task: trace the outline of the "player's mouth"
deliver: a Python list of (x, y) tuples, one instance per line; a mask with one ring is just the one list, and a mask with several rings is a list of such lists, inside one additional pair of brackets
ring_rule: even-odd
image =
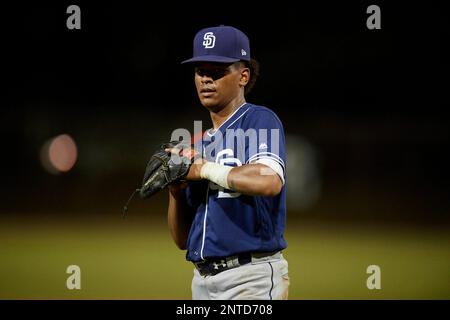
[(200, 90), (200, 94), (204, 97), (209, 97), (215, 94), (216, 92), (217, 91), (211, 88), (204, 88)]

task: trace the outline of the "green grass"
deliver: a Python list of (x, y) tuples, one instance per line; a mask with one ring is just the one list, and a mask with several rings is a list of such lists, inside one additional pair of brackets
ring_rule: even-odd
[[(185, 252), (177, 249), (171, 239), (163, 218), (147, 218), (132, 216), (122, 221), (119, 217), (89, 216), (62, 218), (56, 216), (12, 218), (4, 215), (0, 220), (0, 299), (191, 299), (190, 288), (193, 266), (185, 260)], [(288, 261), (291, 281), (290, 299), (450, 299), (450, 237), (448, 230), (348, 225), (337, 225), (300, 222), (290, 223), (286, 235), (289, 245), (284, 254)], [(381, 290), (368, 290), (366, 286), (366, 267), (372, 264), (379, 265), (381, 269)], [(81, 267), (81, 290), (67, 290), (66, 285), (66, 267), (73, 264)]]

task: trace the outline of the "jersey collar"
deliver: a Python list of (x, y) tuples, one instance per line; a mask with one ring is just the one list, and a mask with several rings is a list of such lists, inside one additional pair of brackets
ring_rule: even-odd
[(216, 129), (211, 128), (206, 131), (207, 135), (211, 137), (215, 135), (221, 128), (228, 128), (229, 124), (230, 124), (235, 120), (242, 115), (242, 113), (246, 111), (248, 108), (244, 108), (245, 105), (249, 103), (245, 102), (235, 110), (220, 126)]

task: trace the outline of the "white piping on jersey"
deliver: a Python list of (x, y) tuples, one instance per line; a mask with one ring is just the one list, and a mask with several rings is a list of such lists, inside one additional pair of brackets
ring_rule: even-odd
[(259, 152), (254, 155), (247, 160), (246, 163), (249, 163), (257, 159), (262, 158), (271, 158), (275, 160), (281, 164), (283, 168), (284, 169), (285, 169), (285, 165), (283, 159), (280, 158), (277, 154), (269, 152)]
[(208, 185), (206, 195), (206, 201), (204, 218), (203, 225), (202, 245), (201, 247), (200, 254), (202, 260), (205, 260), (203, 256), (204, 245), (205, 243), (206, 225), (206, 220), (208, 211), (209, 193), (209, 182)]
[[(206, 195), (206, 201), (204, 219), (203, 223), (203, 227), (202, 244), (200, 252), (200, 256), (202, 260), (205, 260), (203, 254), (205, 242), (206, 230), (206, 221), (208, 212), (209, 192), (209, 182), (208, 185)], [(207, 134), (211, 137), (217, 132), (218, 132), (220, 128), (240, 110), (246, 103), (245, 101), (241, 106), (240, 106), (215, 130), (213, 134), (210, 134), (208, 129)], [(246, 113), (249, 109), (248, 109), (243, 113), (234, 121), (228, 126), (227, 125), (227, 129)]]
[(248, 109), (245, 111), (237, 118), (228, 126), (227, 125), (227, 129), (232, 125), (238, 120), (248, 111), (250, 110)]
[(265, 155), (272, 156), (279, 160), (283, 162), (282, 158), (278, 155), (274, 153), (266, 151), (261, 152), (257, 153), (250, 157), (248, 161), (250, 161), (254, 158), (258, 156)]
[[(214, 129), (214, 133), (210, 134), (209, 132), (211, 129), (207, 131), (208, 136), (212, 137), (215, 133), (219, 131), (219, 130), (222, 126), (223, 125), (233, 116), (240, 110), (240, 108), (244, 106), (247, 102), (245, 102), (235, 110), (220, 126), (216, 129)], [(244, 113), (248, 111), (247, 109), (239, 118), (238, 116), (238, 120)], [(237, 119), (232, 123), (233, 124)], [(227, 129), (229, 127), (228, 125)]]

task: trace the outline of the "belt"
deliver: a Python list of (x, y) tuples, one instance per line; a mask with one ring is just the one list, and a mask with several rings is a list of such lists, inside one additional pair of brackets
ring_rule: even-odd
[(196, 268), (202, 276), (215, 275), (221, 272), (247, 264), (252, 262), (252, 258), (262, 258), (274, 255), (280, 251), (276, 251), (274, 252), (244, 253), (232, 256), (219, 258), (213, 258), (198, 262), (193, 262)]

